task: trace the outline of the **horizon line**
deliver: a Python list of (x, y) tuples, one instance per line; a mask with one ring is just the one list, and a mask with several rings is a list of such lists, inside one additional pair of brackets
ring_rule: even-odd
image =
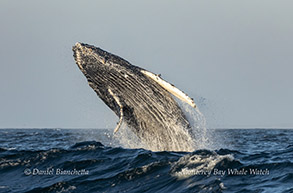
[[(108, 130), (113, 129), (113, 130), (116, 128), (99, 128), (89, 127), (85, 128), (79, 127), (0, 127), (0, 129), (110, 129)], [(220, 129), (218, 130), (225, 129), (293, 129), (293, 127), (207, 127), (207, 129)]]

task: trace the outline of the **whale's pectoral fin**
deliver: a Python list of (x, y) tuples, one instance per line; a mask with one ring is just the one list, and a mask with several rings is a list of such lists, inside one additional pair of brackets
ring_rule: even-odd
[(118, 105), (120, 109), (120, 118), (118, 123), (115, 129), (114, 130), (114, 134), (118, 131), (123, 121), (123, 107), (119, 99), (119, 97), (114, 94), (110, 88), (109, 87), (108, 91), (112, 96), (113, 97), (115, 101)]
[(173, 85), (166, 81), (161, 78), (161, 74), (157, 75), (151, 72), (142, 69), (141, 72), (142, 73), (149, 78), (155, 81), (156, 82), (170, 93), (182, 101), (185, 102), (191, 106), (191, 107), (196, 108), (196, 105), (193, 99), (191, 98), (186, 94), (182, 91), (177, 88)]
[(118, 123), (114, 131), (114, 134), (118, 131), (122, 123), (123, 119), (123, 113), (121, 113), (119, 122)]

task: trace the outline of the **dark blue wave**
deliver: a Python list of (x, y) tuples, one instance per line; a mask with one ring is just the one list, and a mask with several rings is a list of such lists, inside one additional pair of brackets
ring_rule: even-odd
[[(143, 149), (127, 149), (120, 147), (112, 147), (105, 145), (98, 141), (82, 141), (61, 147), (57, 143), (57, 148), (42, 148), (4, 147), (0, 147), (0, 192), (177, 192), (288, 192), (292, 191), (293, 171), (293, 165), (292, 160), (293, 150), (292, 146), (286, 143), (275, 150), (259, 149), (253, 150), (255, 144), (249, 145), (249, 149), (221, 148), (215, 151), (203, 149), (192, 152), (154, 152)], [(27, 136), (27, 134), (18, 131), (17, 135)], [(245, 140), (248, 140), (249, 133), (245, 133)], [(228, 174), (229, 170), (238, 173)], [(248, 171), (245, 176), (241, 171)], [(289, 135), (281, 135), (287, 138)], [(260, 172), (255, 174), (250, 172)], [(262, 133), (257, 131), (260, 136)]]

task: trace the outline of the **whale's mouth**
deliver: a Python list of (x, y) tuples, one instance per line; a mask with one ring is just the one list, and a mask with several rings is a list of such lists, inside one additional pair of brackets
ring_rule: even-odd
[(82, 46), (78, 41), (73, 47), (72, 49), (74, 54), (74, 57), (78, 66), (81, 70), (83, 69), (82, 62), (83, 64), (81, 57), (82, 50)]

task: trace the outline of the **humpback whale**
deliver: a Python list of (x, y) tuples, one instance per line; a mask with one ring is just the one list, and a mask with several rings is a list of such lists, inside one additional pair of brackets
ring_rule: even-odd
[(196, 108), (194, 100), (177, 88), (163, 79), (158, 75), (137, 66), (134, 66), (124, 59), (92, 45), (77, 42), (72, 48), (75, 61), (81, 71), (87, 79), (89, 85), (109, 108), (119, 117), (119, 121), (113, 133), (117, 133), (123, 121), (138, 137), (138, 138), (152, 150), (157, 151), (194, 151), (193, 133), (190, 124), (182, 110), (176, 101), (175, 97), (190, 105), (191, 107)]

